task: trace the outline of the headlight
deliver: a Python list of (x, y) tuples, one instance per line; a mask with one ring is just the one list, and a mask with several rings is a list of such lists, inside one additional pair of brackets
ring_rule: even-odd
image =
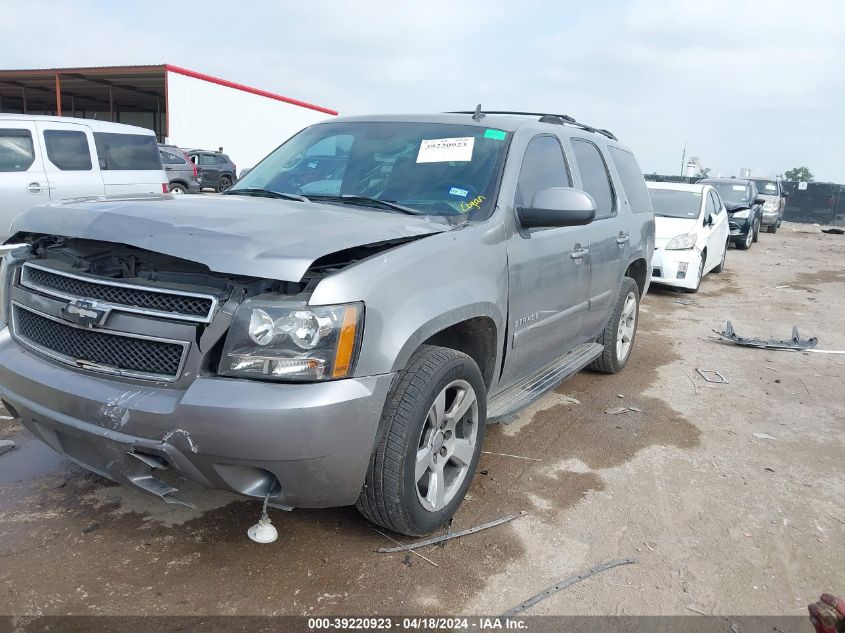
[(774, 212), (776, 209), (775, 204), (772, 202), (765, 202), (762, 206), (763, 210), (769, 212)]
[(749, 209), (745, 209), (745, 210), (738, 211), (734, 213), (732, 217), (735, 219), (744, 219), (748, 218), (750, 214), (750, 210)]
[(670, 240), (665, 247), (665, 250), (686, 250), (691, 249), (695, 246), (696, 238), (694, 235), (684, 234), (675, 237)]
[(294, 381), (312, 381), (344, 378), (352, 374), (361, 337), (363, 318), (363, 304), (357, 303), (335, 306), (281, 306), (273, 301), (247, 300), (238, 308), (227, 335), (219, 370), (220, 375)]

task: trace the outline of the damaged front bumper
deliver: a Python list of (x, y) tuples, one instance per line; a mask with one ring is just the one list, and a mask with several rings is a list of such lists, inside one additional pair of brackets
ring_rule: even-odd
[(185, 390), (112, 380), (52, 364), (13, 342), (7, 328), (0, 333), (0, 398), (12, 414), (49, 446), (86, 468), (115, 481), (140, 488), (170, 502), (179, 501), (172, 495), (177, 491), (154, 476), (159, 468), (172, 468), (181, 476), (206, 488), (225, 489), (255, 497), (264, 497), (278, 479), (278, 493), (270, 497), (272, 505), (294, 507), (328, 507), (354, 504), (361, 489), (377, 433), (378, 423), (394, 375), (390, 374), (310, 384), (284, 384), (200, 376)]
[(701, 259), (701, 252), (696, 248), (684, 250), (666, 250), (661, 247), (656, 247), (652, 257), (652, 283), (667, 285), (688, 289), (694, 289), (697, 285), (697, 277)]

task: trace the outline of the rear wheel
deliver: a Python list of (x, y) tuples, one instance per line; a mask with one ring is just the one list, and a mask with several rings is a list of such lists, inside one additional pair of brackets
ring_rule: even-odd
[(640, 295), (638, 286), (634, 280), (628, 277), (624, 277), (622, 282), (617, 301), (604, 330), (596, 341), (604, 346), (604, 350), (600, 356), (589, 365), (590, 369), (605, 373), (617, 373), (624, 368), (628, 360), (635, 339)]
[(459, 507), (474, 476), (485, 434), (486, 412), (486, 388), (478, 366), (469, 356), (452, 349), (424, 345), (413, 354), (406, 369), (401, 373), (388, 401), (381, 421), (383, 432), (373, 452), (364, 486), (356, 504), (357, 509), (369, 520), (393, 531), (408, 535), (427, 534), (444, 525)]
[(172, 183), (169, 188), (170, 193), (176, 195), (181, 195), (187, 193), (187, 189), (184, 185), (177, 183)]
[(216, 188), (217, 192), (221, 193), (229, 189), (232, 185), (232, 180), (228, 175), (223, 175), (219, 180)]

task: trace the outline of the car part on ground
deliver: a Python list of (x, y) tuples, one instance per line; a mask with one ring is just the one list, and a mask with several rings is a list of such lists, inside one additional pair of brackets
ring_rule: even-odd
[(709, 383), (720, 384), (728, 384), (728, 380), (717, 370), (713, 370), (696, 368), (696, 372), (702, 377), (702, 379)]
[(724, 339), (738, 345), (769, 349), (792, 350), (808, 350), (816, 347), (818, 343), (818, 339), (814, 337), (801, 340), (797, 326), (793, 326), (792, 335), (791, 339), (782, 340), (772, 339), (764, 339), (748, 337), (744, 337), (737, 335), (731, 321), (727, 321), (725, 329), (721, 331), (712, 330), (717, 334)]
[(401, 545), (394, 547), (383, 547), (376, 550), (379, 553), (393, 553), (401, 551), (405, 551), (439, 543), (479, 532), (514, 520), (521, 517), (526, 516), (527, 512), (521, 511), (520, 513), (508, 516), (455, 532), (450, 531), (444, 535), (405, 545)]

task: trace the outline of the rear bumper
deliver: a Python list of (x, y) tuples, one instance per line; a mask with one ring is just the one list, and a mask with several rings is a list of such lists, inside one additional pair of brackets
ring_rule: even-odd
[[(696, 278), (701, 260), (701, 254), (696, 248), (685, 250), (665, 250), (661, 248), (655, 249), (652, 259), (652, 270), (651, 283), (666, 285), (694, 290), (696, 286)], [(686, 271), (680, 279), (682, 264), (686, 264)]]
[(209, 488), (229, 490), (262, 498), (278, 478), (282, 490), (272, 498), (272, 504), (295, 507), (330, 507), (354, 503), (360, 492), (376, 437), (379, 420), (393, 374), (312, 384), (285, 384), (207, 377), (198, 378), (186, 391), (107, 379), (54, 364), (15, 344), (6, 328), (0, 331), (0, 397), (29, 430), (54, 449), (83, 466), (117, 482), (133, 485), (169, 500), (173, 491), (153, 476), (157, 467), (170, 467), (189, 480)]

